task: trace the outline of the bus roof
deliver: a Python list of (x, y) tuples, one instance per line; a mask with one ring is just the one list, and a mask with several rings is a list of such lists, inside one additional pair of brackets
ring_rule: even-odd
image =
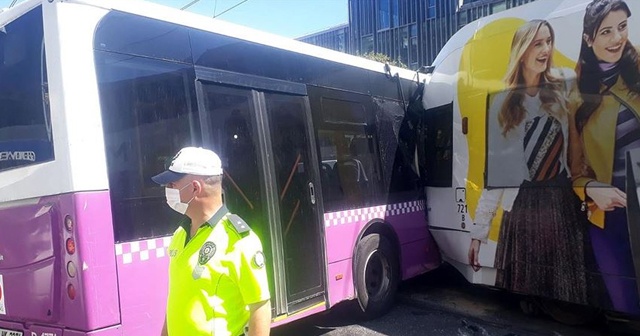
[(4, 27), (8, 23), (32, 9), (42, 2), (41, 0), (27, 0), (22, 2), (21, 2), (14, 6), (9, 8), (0, 8), (0, 27)]
[[(273, 47), (365, 69), (381, 73), (385, 73), (383, 63), (317, 46), (292, 39), (258, 30), (198, 14), (141, 0), (67, 0), (63, 2), (88, 5), (133, 14), (219, 34)], [(26, 0), (18, 5), (0, 13), (0, 22), (9, 22), (46, 0)], [(412, 80), (416, 78), (416, 71), (391, 66), (392, 74), (398, 73), (401, 78)]]

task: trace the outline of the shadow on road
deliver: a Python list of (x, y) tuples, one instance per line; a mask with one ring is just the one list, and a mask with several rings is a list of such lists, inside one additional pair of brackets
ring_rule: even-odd
[(538, 335), (563, 336), (640, 335), (637, 331), (622, 333), (620, 329), (612, 330), (604, 319), (594, 319), (589, 325), (578, 327), (567, 326), (554, 321), (544, 314), (532, 316), (526, 315), (520, 309), (521, 296), (483, 286), (471, 285), (452, 267), (445, 265), (439, 269), (401, 284), (398, 296), (398, 304), (390, 313), (376, 320), (366, 321), (358, 318), (354, 312), (359, 309), (356, 300), (340, 303), (329, 311), (313, 316), (273, 329), (272, 336), (297, 335), (311, 336), (330, 335), (363, 335), (420, 336), (424, 335), (463, 336), (527, 336)]
[(469, 284), (463, 276), (450, 265), (445, 264), (437, 270), (410, 280), (403, 283), (400, 289), (400, 300), (405, 303), (427, 309), (434, 309), (452, 312), (497, 325), (513, 325), (514, 330), (545, 335), (574, 335), (578, 336), (595, 335), (639, 335), (640, 333), (633, 325), (615, 323), (608, 321), (603, 315), (582, 326), (572, 327), (557, 322), (536, 308), (533, 314), (527, 315), (522, 312), (521, 305), (526, 296), (516, 294), (486, 286)]

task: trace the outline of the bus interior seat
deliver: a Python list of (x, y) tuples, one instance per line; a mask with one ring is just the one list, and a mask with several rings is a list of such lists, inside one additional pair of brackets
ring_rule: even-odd
[(360, 183), (368, 181), (362, 164), (360, 160), (353, 158), (349, 158), (339, 162), (339, 164), (342, 169), (343, 175), (349, 179), (356, 182)]
[(343, 192), (340, 183), (338, 173), (334, 164), (333, 168), (328, 162), (322, 162), (321, 167), (321, 179), (323, 182), (323, 195), (327, 198), (326, 201), (332, 201), (341, 200)]
[(369, 167), (367, 165), (370, 155), (368, 139), (364, 138), (354, 138), (351, 142), (349, 146), (349, 150), (354, 164), (356, 165), (358, 173), (357, 176), (358, 176), (357, 181), (363, 183), (368, 183), (369, 179), (370, 171)]
[(367, 164), (369, 157), (368, 143), (367, 139), (356, 138), (352, 140), (349, 146), (349, 153), (347, 153), (339, 159), (334, 167), (335, 172), (339, 181), (340, 186), (342, 186), (344, 193), (344, 197), (348, 199), (355, 204), (365, 204), (364, 197), (369, 194), (370, 187), (369, 184), (369, 176)]

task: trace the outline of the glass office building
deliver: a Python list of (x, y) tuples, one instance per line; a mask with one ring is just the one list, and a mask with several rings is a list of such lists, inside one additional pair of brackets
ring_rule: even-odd
[(413, 69), (431, 64), (440, 50), (448, 40), (459, 28), (472, 21), (485, 16), (530, 2), (535, 0), (349, 0), (349, 16), (351, 32), (351, 46), (350, 53), (357, 54), (363, 54), (370, 51), (380, 52), (400, 61)]
[[(349, 53), (359, 55), (371, 52), (383, 53), (413, 69), (426, 65), (430, 65), (442, 47), (457, 30), (469, 22), (488, 15), (531, 2), (536, 0), (349, 0), (349, 27), (341, 26), (334, 31), (328, 30), (302, 38), (303, 41), (342, 51), (341, 46)], [(325, 41), (340, 40), (332, 36), (345, 33), (349, 40), (338, 43)], [(319, 34), (317, 43), (309, 38)]]
[(344, 24), (298, 38), (297, 40), (308, 43), (331, 49), (347, 53), (350, 53), (350, 45), (349, 24)]

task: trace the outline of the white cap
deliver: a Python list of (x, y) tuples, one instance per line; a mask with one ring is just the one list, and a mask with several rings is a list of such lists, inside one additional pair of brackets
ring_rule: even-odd
[(178, 152), (172, 159), (170, 164), (167, 170), (153, 177), (152, 180), (161, 185), (165, 185), (169, 183), (177, 181), (186, 175), (213, 176), (222, 175), (223, 173), (221, 160), (217, 154), (210, 150), (198, 147), (185, 147)]

